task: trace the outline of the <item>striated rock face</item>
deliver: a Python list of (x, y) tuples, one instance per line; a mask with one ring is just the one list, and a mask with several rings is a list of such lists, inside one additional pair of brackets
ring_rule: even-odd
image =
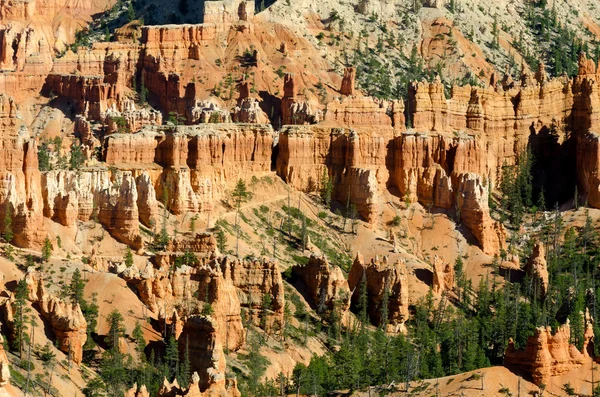
[(242, 82), (240, 86), (240, 96), (236, 107), (232, 111), (232, 120), (237, 123), (249, 123), (268, 124), (270, 121), (266, 113), (261, 109), (259, 99), (250, 95), (250, 91), (247, 82)]
[(137, 203), (139, 218), (140, 222), (141, 222), (148, 227), (152, 227), (158, 224), (159, 214), (158, 201), (156, 198), (156, 193), (150, 176), (145, 172), (136, 178), (136, 187), (138, 195)]
[(219, 255), (217, 244), (215, 237), (212, 233), (196, 233), (190, 238), (185, 238), (178, 236), (170, 240), (166, 251), (175, 252), (192, 252), (198, 254), (203, 254), (207, 256)]
[(271, 307), (267, 309), (268, 327), (271, 328), (276, 323), (280, 330), (283, 325), (283, 316), (285, 304), (283, 281), (277, 263), (266, 258), (239, 259), (227, 256), (219, 260), (222, 271), (226, 278), (231, 279), (237, 291), (241, 305), (249, 310), (250, 317), (256, 324), (260, 324), (260, 316), (264, 310), (263, 305), (263, 298), (265, 294), (271, 296)]
[(434, 293), (439, 294), (445, 291), (451, 291), (454, 285), (454, 270), (451, 264), (445, 263), (444, 259), (435, 254), (433, 261), (433, 289)]
[[(38, 165), (36, 141), (30, 138), (27, 130), (18, 119), (16, 102), (11, 98), (0, 94), (0, 215), (4, 218), (7, 211), (11, 214), (14, 237), (12, 243), (21, 247), (40, 247), (45, 237), (45, 229), (43, 219), (43, 212), (41, 179)], [(0, 228), (4, 232), (4, 222)]]
[(546, 259), (545, 256), (545, 250), (544, 245), (540, 242), (536, 242), (534, 246), (532, 254), (528, 261), (526, 269), (527, 275), (533, 279), (533, 287), (535, 292), (539, 298), (543, 299), (546, 295), (549, 285), (549, 277)]
[(125, 123), (124, 128), (129, 132), (133, 133), (137, 132), (147, 125), (162, 125), (162, 114), (159, 112), (151, 108), (137, 108), (134, 102), (130, 100), (124, 100), (122, 105), (123, 111), (116, 110), (116, 105), (108, 109), (104, 114), (103, 120), (107, 124), (109, 133), (119, 132), (119, 127), (115, 121), (122, 118)]
[(342, 95), (350, 96), (354, 95), (355, 91), (356, 68), (352, 67), (349, 67), (345, 69), (340, 91)]
[(231, 113), (226, 110), (223, 110), (217, 102), (211, 99), (207, 100), (197, 101), (191, 109), (188, 117), (191, 123), (191, 124), (214, 123), (227, 123), (231, 122)]
[(364, 219), (374, 223), (382, 209), (381, 199), (383, 192), (391, 187), (397, 187), (402, 196), (408, 196), (410, 200), (451, 210), (458, 210), (463, 223), (471, 230), (485, 253), (492, 255), (498, 253), (505, 243), (505, 232), (502, 226), (490, 217), (488, 205), (489, 187), (482, 183), (488, 170), (485, 160), (485, 147), (480, 140), (469, 136), (419, 135), (409, 133), (395, 134), (393, 128), (388, 125), (376, 130), (365, 128), (348, 130), (321, 126), (296, 126), (284, 127), (280, 133), (277, 172), (289, 184), (297, 189), (313, 191), (321, 186), (324, 166), (334, 184), (333, 198), (345, 203), (349, 198)]
[[(114, 134), (108, 137), (106, 145), (106, 163), (125, 169), (157, 169), (164, 168), (161, 177), (153, 182), (156, 197), (163, 197), (163, 190), (168, 189), (168, 211), (177, 214), (188, 212), (194, 213), (213, 210), (213, 203), (223, 198), (226, 181), (236, 179), (249, 172), (270, 171), (274, 133), (270, 125), (254, 124), (204, 124), (195, 126), (177, 126), (174, 133), (172, 127), (148, 127), (136, 134)], [(154, 205), (150, 203), (144, 208), (143, 220), (152, 215)], [(149, 194), (149, 200), (153, 202), (151, 189), (145, 189)]]
[(347, 282), (341, 269), (337, 266), (331, 266), (325, 257), (320, 255), (312, 254), (307, 264), (303, 266), (295, 266), (292, 271), (303, 280), (312, 299), (312, 301), (318, 312), (330, 311), (338, 308), (343, 315), (349, 308), (351, 294)]
[(192, 371), (197, 371), (200, 376), (199, 385), (202, 391), (210, 387), (225, 387), (225, 378), (226, 362), (220, 337), (217, 331), (215, 322), (211, 317), (203, 316), (191, 316), (185, 323), (182, 334), (179, 339), (180, 350), (183, 354), (186, 348), (189, 350), (190, 362), (190, 367)]
[(8, 358), (6, 352), (4, 348), (4, 338), (0, 335), (0, 393), (5, 386), (9, 384), (10, 380), (10, 371)]
[(121, 275), (127, 282), (135, 288), (143, 303), (152, 311), (159, 314), (162, 319), (171, 317), (171, 310), (175, 310), (178, 317), (185, 319), (187, 316), (203, 312), (209, 304), (213, 312), (213, 321), (218, 325), (217, 329), (230, 350), (237, 350), (242, 346), (245, 340), (245, 332), (242, 324), (240, 303), (237, 290), (228, 274), (221, 271), (221, 267), (216, 262), (203, 259), (197, 267), (181, 266), (173, 272), (169, 270), (175, 265), (168, 260), (164, 269), (154, 269), (150, 263), (141, 272), (135, 268), (125, 269)]
[[(365, 263), (364, 259), (359, 252), (354, 261), (348, 277), (349, 289), (353, 291), (352, 301), (355, 305), (362, 293), (361, 286), (365, 280), (368, 300), (368, 313), (372, 323), (380, 325), (384, 320), (394, 332), (406, 332), (405, 323), (409, 318), (408, 303), (408, 285), (406, 264), (400, 261), (393, 264), (389, 263), (386, 256), (381, 261), (377, 258), (373, 258), (369, 263)], [(382, 307), (387, 296), (388, 319), (381, 319)]]
[[(28, 299), (37, 305), (40, 313), (45, 320), (50, 324), (52, 331), (56, 335), (57, 346), (60, 350), (70, 355), (73, 361), (77, 364), (82, 363), (83, 353), (83, 346), (87, 339), (87, 323), (81, 311), (79, 304), (71, 304), (47, 292), (44, 285), (44, 280), (42, 274), (30, 268), (25, 277), (29, 292)], [(12, 307), (6, 308), (12, 311)]]
[(135, 180), (131, 172), (114, 172), (104, 169), (95, 169), (83, 172), (73, 171), (53, 171), (45, 172), (42, 176), (44, 211), (45, 216), (65, 226), (74, 226), (77, 220), (88, 221), (94, 216), (104, 225), (114, 238), (137, 249), (141, 248), (142, 240), (139, 231), (139, 221), (147, 225), (158, 217), (158, 209), (154, 190), (147, 173), (143, 172)]
[[(537, 385), (543, 384), (547, 384), (551, 377), (559, 375), (580, 367), (590, 359), (585, 349), (582, 353), (573, 345), (569, 344), (570, 338), (570, 326), (568, 322), (557, 329), (557, 332), (553, 335), (550, 327), (541, 327), (537, 328), (534, 335), (528, 338), (527, 344), (524, 350), (516, 350), (511, 338), (505, 354), (504, 360), (505, 366), (519, 370), (529, 374)], [(586, 331), (586, 340), (584, 345), (587, 346), (593, 336), (593, 332), (590, 334)]]
[(119, 175), (116, 183), (112, 185), (107, 189), (99, 192), (98, 209), (98, 218), (103, 225), (115, 239), (136, 249), (142, 249), (143, 243), (139, 229), (139, 216), (137, 204), (138, 196), (135, 181), (131, 173), (126, 172)]
[[(264, 325), (270, 330), (283, 327), (283, 314), (285, 305), (283, 281), (276, 263), (265, 259), (240, 260), (227, 256), (214, 256), (218, 253), (214, 236), (206, 234), (198, 234), (192, 239), (176, 239), (169, 246), (170, 252), (158, 253), (154, 258), (160, 268), (155, 268), (149, 263), (142, 271), (134, 267), (117, 269), (121, 277), (134, 287), (143, 303), (151, 310), (167, 321), (171, 321), (173, 310), (176, 317), (185, 323), (187, 317), (200, 313), (205, 313), (209, 304), (217, 330), (229, 350), (238, 350), (245, 342), (245, 332), (241, 317), (242, 307), (246, 310), (250, 320), (259, 326), (265, 310), (267, 321)], [(194, 253), (197, 263), (190, 265), (178, 265), (177, 258), (183, 251)], [(271, 308), (263, 308), (263, 298), (267, 294), (271, 299)]]
[(298, 91), (299, 83), (295, 74), (290, 73), (286, 73), (284, 80), (284, 95), (281, 101), (281, 109), (283, 125), (295, 125), (314, 124), (323, 120), (323, 113), (318, 104), (318, 100), (312, 100), (303, 95), (299, 95)]
[(337, 99), (327, 104), (324, 121), (325, 124), (340, 126), (380, 126), (395, 127), (401, 130), (404, 130), (404, 106), (402, 101), (393, 101), (391, 102), (379, 100), (371, 97), (357, 96), (351, 96), (342, 98), (341, 100)]

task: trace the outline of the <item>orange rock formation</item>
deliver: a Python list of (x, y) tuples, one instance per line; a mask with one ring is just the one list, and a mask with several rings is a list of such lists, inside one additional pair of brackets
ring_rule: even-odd
[(581, 366), (590, 360), (587, 347), (593, 338), (593, 331), (588, 314), (587, 319), (584, 348), (580, 353), (574, 345), (570, 344), (570, 326), (568, 321), (557, 330), (553, 336), (550, 327), (541, 327), (537, 328), (534, 335), (528, 338), (525, 350), (516, 350), (512, 338), (507, 348), (504, 359), (505, 366), (521, 371), (531, 376), (535, 384), (547, 384), (551, 377), (565, 373)]
[(338, 307), (342, 315), (349, 309), (351, 293), (341, 268), (330, 265), (325, 257), (320, 255), (312, 254), (307, 264), (302, 266), (295, 266), (292, 271), (299, 276), (304, 282), (310, 295), (313, 304), (318, 312), (323, 312), (326, 310), (333, 310)]
[(451, 291), (454, 286), (454, 269), (451, 264), (445, 263), (444, 259), (435, 254), (433, 261), (433, 292), (438, 294), (444, 291)]
[(543, 299), (546, 295), (549, 285), (549, 277), (546, 259), (545, 256), (545, 250), (544, 245), (540, 242), (536, 242), (533, 248), (533, 250), (527, 264), (526, 271), (533, 281), (533, 286), (535, 293), (539, 298)]
[[(400, 261), (392, 265), (385, 256), (381, 260), (374, 258), (367, 264), (359, 252), (354, 261), (348, 277), (349, 289), (353, 291), (352, 302), (356, 303), (362, 293), (361, 288), (364, 279), (366, 283), (368, 302), (368, 313), (371, 320), (374, 324), (380, 324), (385, 320), (388, 325), (388, 329), (397, 332), (407, 332), (404, 324), (408, 319), (409, 314), (408, 307), (408, 285), (406, 264)], [(388, 300), (387, 305), (388, 319), (381, 319), (382, 307), (386, 295)]]

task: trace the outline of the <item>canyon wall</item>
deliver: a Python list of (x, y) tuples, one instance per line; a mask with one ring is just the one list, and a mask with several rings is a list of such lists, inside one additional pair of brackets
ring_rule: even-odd
[[(342, 202), (350, 201), (367, 222), (378, 223), (388, 193), (456, 213), (487, 255), (497, 254), (505, 243), (505, 231), (489, 214), (488, 196), (499, 184), (503, 164), (513, 165), (528, 146), (538, 151), (543, 136), (556, 136), (558, 150), (568, 151), (557, 168), (558, 187), (577, 173), (578, 188), (592, 206), (600, 206), (598, 126), (600, 122), (597, 67), (582, 54), (576, 78), (548, 79), (542, 64), (536, 74), (524, 71), (519, 81), (493, 78), (486, 87), (452, 86), (449, 97), (440, 79), (410, 83), (408, 101), (382, 101), (362, 95), (355, 87), (356, 69), (348, 67), (341, 78), (316, 53), (312, 44), (283, 25), (255, 21), (251, 1), (205, 3), (205, 24), (142, 26), (140, 41), (100, 43), (52, 58), (57, 39), (46, 37), (35, 24), (25, 28), (15, 22), (0, 29), (2, 83), (12, 97), (2, 96), (2, 153), (6, 153), (0, 188), (0, 210), (14, 212), (15, 245), (37, 246), (44, 236), (42, 214), (66, 226), (91, 218), (95, 202), (98, 219), (117, 240), (141, 249), (137, 220), (148, 226), (156, 223), (160, 198), (168, 197), (167, 209), (174, 214), (207, 211), (223, 196), (225, 181), (255, 172), (269, 171), (275, 154), (277, 173), (294, 188), (312, 192), (322, 186), (324, 175), (334, 183), (333, 198)], [(36, 169), (36, 137), (26, 132), (17, 115), (17, 103), (40, 92), (69, 104), (68, 113), (78, 114), (77, 131), (82, 137), (90, 164), (93, 150), (102, 150), (102, 160), (124, 173), (118, 177), (95, 169), (85, 176), (68, 176), (53, 172), (41, 175)], [(62, 6), (40, 0), (3, 8), (6, 20), (18, 20), (47, 11), (52, 16)], [(64, 6), (85, 18), (96, 6), (84, 3)], [(161, 111), (137, 103), (142, 85), (150, 100)], [(227, 123), (196, 126), (179, 125), (211, 120)], [(278, 137), (268, 124), (285, 124)], [(245, 73), (233, 73), (232, 63), (244, 65)], [(204, 51), (223, 44), (226, 51)], [(176, 126), (159, 127), (167, 119)], [(251, 122), (236, 125), (230, 120)]]
[(541, 327), (537, 328), (534, 335), (529, 337), (525, 348), (521, 350), (515, 349), (514, 343), (511, 339), (505, 353), (504, 360), (504, 365), (510, 368), (529, 375), (537, 385), (549, 383), (551, 377), (559, 375), (580, 367), (592, 360), (588, 348), (594, 337), (593, 324), (588, 312), (584, 317), (585, 321), (584, 327), (585, 331), (583, 347), (580, 352), (570, 341), (571, 330), (568, 321), (553, 334), (550, 327)]

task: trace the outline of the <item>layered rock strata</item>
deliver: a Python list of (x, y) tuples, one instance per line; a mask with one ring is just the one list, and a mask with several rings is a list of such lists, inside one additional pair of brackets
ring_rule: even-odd
[[(83, 346), (87, 339), (87, 323), (85, 318), (78, 303), (69, 303), (58, 297), (46, 291), (42, 274), (30, 268), (25, 276), (25, 280), (28, 290), (28, 300), (36, 305), (41, 315), (49, 324), (56, 338), (57, 347), (71, 358), (77, 364), (81, 364), (83, 357)], [(3, 307), (4, 315), (6, 321), (11, 329), (14, 327), (15, 299), (13, 294)]]
[(549, 276), (544, 245), (540, 242), (535, 242), (532, 253), (527, 263), (525, 270), (527, 274), (533, 281), (534, 294), (538, 296), (539, 299), (544, 299), (548, 291), (549, 285)]
[(320, 255), (312, 254), (307, 264), (302, 266), (294, 266), (293, 273), (303, 280), (313, 304), (318, 313), (335, 310), (339, 310), (342, 315), (349, 309), (351, 293), (341, 268), (329, 264), (326, 257)]
[(147, 127), (137, 134), (115, 134), (107, 137), (105, 157), (107, 164), (126, 170), (137, 170), (141, 169), (162, 170), (160, 174), (156, 173), (152, 181), (156, 197), (168, 197), (167, 209), (174, 214), (189, 212), (195, 213), (212, 210), (213, 203), (221, 199), (225, 189), (226, 181), (242, 177), (247, 173), (270, 171), (274, 133), (271, 126), (255, 124), (206, 124), (206, 125), (170, 127)]
[[(405, 324), (409, 317), (408, 298), (408, 284), (406, 264), (401, 261), (391, 264), (385, 256), (380, 260), (374, 257), (370, 262), (366, 262), (359, 252), (354, 261), (348, 277), (348, 285), (352, 292), (352, 303), (356, 305), (362, 294), (366, 294), (368, 301), (368, 315), (373, 323), (379, 325), (386, 324), (389, 331), (406, 333)], [(382, 308), (383, 304), (387, 304), (388, 318), (382, 318)], [(364, 285), (367, 291), (361, 290)]]
[(437, 255), (434, 256), (432, 267), (433, 265), (433, 293), (439, 294), (445, 291), (451, 291), (454, 286), (454, 269), (451, 264), (445, 262), (443, 258), (442, 258)]
[(225, 342), (228, 349), (237, 350), (242, 346), (245, 340), (245, 331), (242, 323), (240, 302), (238, 296), (237, 290), (228, 274), (222, 272), (220, 266), (214, 262), (201, 260), (196, 268), (184, 265), (171, 272), (172, 263), (164, 269), (156, 269), (149, 263), (145, 269), (140, 271), (135, 268), (124, 269), (121, 275), (128, 283), (134, 287), (142, 302), (152, 311), (164, 319), (171, 321), (173, 310), (176, 316), (185, 320), (188, 316), (199, 313), (206, 312), (208, 306), (213, 313), (213, 319), (222, 338)]
[[(570, 344), (570, 326), (567, 320), (567, 324), (561, 325), (554, 335), (550, 327), (541, 327), (537, 328), (534, 335), (529, 337), (524, 351), (515, 349), (514, 343), (511, 338), (503, 359), (505, 366), (519, 370), (531, 376), (536, 385), (547, 384), (551, 377), (559, 375), (580, 367), (591, 360), (586, 348), (579, 351), (574, 345)], [(588, 346), (593, 339), (593, 330), (588, 332), (591, 322), (587, 322), (584, 346)]]
[[(0, 95), (0, 157), (0, 211), (4, 220), (8, 211), (12, 220), (13, 244), (23, 247), (40, 247), (45, 237), (45, 229), (43, 219), (43, 204), (41, 198), (42, 191), (41, 184), (41, 176), (38, 165), (37, 144), (35, 140), (30, 137), (27, 129), (19, 119), (17, 112), (17, 105), (13, 99), (5, 95)], [(3, 221), (0, 228), (4, 234), (6, 226)]]

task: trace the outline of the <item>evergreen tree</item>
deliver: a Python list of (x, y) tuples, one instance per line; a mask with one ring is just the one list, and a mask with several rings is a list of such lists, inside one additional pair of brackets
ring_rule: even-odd
[(266, 331), (267, 331), (267, 320), (269, 311), (272, 309), (272, 299), (270, 294), (264, 294), (261, 301), (261, 328)]
[(141, 362), (144, 362), (146, 358), (144, 352), (146, 346), (146, 342), (142, 328), (140, 323), (137, 320), (135, 326), (132, 332), (132, 336), (136, 344), (136, 351)]
[(134, 20), (136, 15), (135, 16), (135, 11), (133, 7), (133, 4), (130, 2), (128, 6), (127, 14), (128, 20), (130, 22)]
[(125, 336), (124, 319), (118, 310), (114, 309), (107, 317), (107, 321), (109, 326), (109, 330), (105, 339), (108, 349), (104, 352), (100, 366), (100, 373), (106, 388), (106, 392), (110, 395), (116, 396), (123, 395), (127, 380), (128, 375), (126, 367), (127, 356), (120, 351), (119, 344), (119, 340)]
[(361, 280), (360, 286), (359, 293), (358, 307), (357, 307), (359, 314), (358, 316), (361, 323), (361, 328), (364, 328), (368, 323), (368, 296), (366, 275), (363, 273)]
[(235, 221), (236, 231), (236, 256), (239, 257), (239, 233), (240, 235), (239, 215), (241, 204), (245, 202), (250, 198), (251, 194), (247, 189), (245, 183), (242, 179), (238, 179), (234, 190), (232, 194), (236, 210), (236, 217)]
[(50, 150), (49, 145), (47, 141), (42, 141), (38, 149), (38, 166), (40, 171), (50, 171), (52, 168), (50, 161)]
[(186, 335), (185, 347), (184, 354), (183, 363), (182, 361), (181, 365), (179, 380), (180, 385), (188, 385), (191, 381), (191, 366), (190, 359), (189, 340), (189, 336)]
[(168, 338), (167, 342), (165, 354), (165, 362), (167, 366), (168, 370), (168, 379), (174, 379), (178, 375), (179, 371), (179, 354), (177, 341), (173, 335)]
[(134, 264), (133, 254), (129, 246), (128, 245), (124, 259), (124, 263), (127, 268), (129, 268), (133, 266)]
[(12, 217), (12, 208), (9, 202), (8, 204), (7, 202), (6, 207), (5, 214), (3, 223), (4, 225), (4, 230), (2, 235), (5, 241), (9, 243), (13, 240), (14, 236), (12, 225), (13, 222)]
[(77, 267), (72, 276), (72, 277), (69, 289), (70, 298), (73, 303), (81, 305), (84, 301), (83, 296), (84, 289), (86, 283), (82, 280), (81, 273)]
[(389, 303), (389, 290), (387, 286), (388, 285), (386, 285), (381, 303), (380, 316), (380, 327), (384, 330), (386, 330), (387, 325), (388, 321)]
[(222, 254), (225, 254), (227, 250), (226, 249), (227, 239), (225, 234), (223, 230), (220, 226), (216, 226), (215, 229), (215, 236), (217, 244), (217, 246), (219, 250)]
[(84, 164), (85, 158), (85, 157), (81, 148), (81, 146), (74, 142), (71, 146), (71, 150), (70, 154), (69, 165), (71, 170), (79, 170), (82, 165)]
[(19, 358), (22, 360), (23, 344), (27, 339), (26, 331), (27, 327), (28, 317), (27, 313), (31, 310), (27, 307), (28, 287), (25, 279), (18, 281), (15, 292), (15, 300), (13, 304), (13, 311), (14, 309), (13, 319), (14, 337), (12, 341), (12, 348), (19, 352)]
[(329, 208), (331, 207), (332, 196), (333, 190), (333, 182), (330, 180), (327, 169), (328, 168), (324, 167), (322, 176), (321, 181), (321, 190), (320, 192), (321, 198), (326, 206)]
[(47, 236), (44, 241), (42, 249), (42, 260), (46, 263), (47, 263), (51, 256), (53, 250), (51, 241), (50, 240), (48, 236)]
[(144, 105), (146, 104), (148, 100), (149, 92), (148, 88), (146, 87), (143, 75), (142, 76), (142, 77), (140, 89), (140, 102), (143, 106)]

